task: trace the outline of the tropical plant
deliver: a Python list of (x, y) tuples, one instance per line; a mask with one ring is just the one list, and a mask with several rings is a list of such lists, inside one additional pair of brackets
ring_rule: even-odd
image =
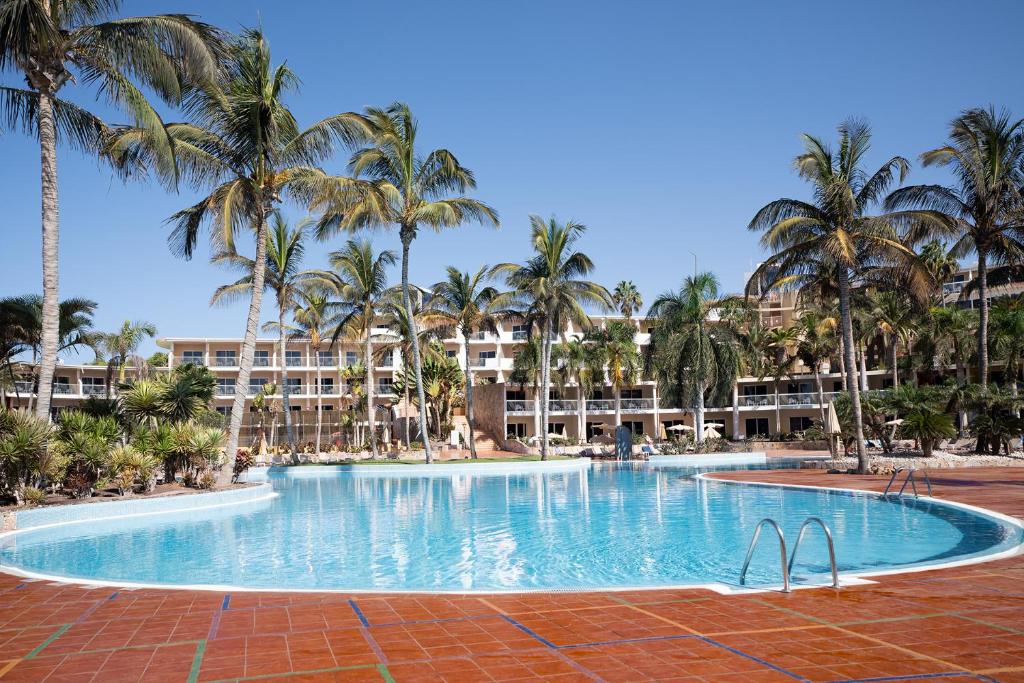
[(580, 442), (586, 442), (587, 416), (586, 400), (595, 385), (595, 381), (603, 381), (605, 372), (602, 355), (594, 345), (577, 338), (572, 338), (554, 347), (552, 356), (557, 368), (556, 374), (561, 384), (574, 383), (577, 390), (577, 432)]
[[(302, 131), (283, 99), (298, 87), (298, 77), (284, 64), (273, 67), (269, 46), (261, 30), (247, 29), (233, 42), (222, 77), (204, 82), (189, 97), (188, 111), (194, 122), (166, 124), (158, 135), (146, 129), (128, 128), (116, 132), (108, 146), (108, 153), (127, 176), (153, 171), (166, 183), (172, 185), (182, 176), (197, 188), (213, 189), (197, 203), (174, 214), (169, 220), (174, 227), (169, 239), (172, 251), (188, 259), (193, 255), (203, 225), (210, 224), (214, 243), (221, 251), (234, 252), (235, 235), (243, 231), (255, 232), (255, 255), (253, 261), (249, 307), (229, 425), (226, 467), (219, 474), (225, 483), (231, 476), (252, 366), (265, 286), (269, 221), (276, 208), (286, 195), (305, 205), (330, 189), (348, 185), (344, 179), (330, 177), (316, 165), (332, 155), (336, 143), (352, 144), (368, 135), (363, 117), (350, 113), (331, 116)], [(177, 163), (168, 163), (162, 141), (169, 138)]]
[(123, 384), (126, 378), (126, 366), (145, 339), (155, 337), (157, 333), (156, 327), (151, 323), (139, 320), (135, 321), (125, 320), (117, 332), (109, 333), (99, 333), (98, 338), (99, 346), (103, 354), (108, 356), (108, 370), (107, 389), (109, 394), (113, 370), (116, 366), (118, 372), (118, 383)]
[(490, 276), (487, 266), (483, 266), (474, 273), (464, 272), (450, 265), (446, 270), (447, 278), (433, 286), (429, 309), (430, 313), (439, 324), (461, 335), (464, 341), (464, 373), (466, 381), (466, 414), (469, 427), (469, 442), (472, 459), (477, 459), (473, 397), (473, 378), (470, 356), (470, 340), (476, 332), (497, 332), (497, 321), (508, 313), (495, 310), (499, 294), (495, 288), (486, 284)]
[(605, 288), (584, 278), (593, 270), (594, 266), (589, 256), (574, 249), (586, 231), (585, 225), (571, 221), (561, 224), (553, 217), (547, 221), (536, 215), (530, 215), (531, 239), (534, 255), (524, 264), (504, 263), (495, 267), (492, 272), (504, 274), (511, 291), (499, 297), (499, 306), (522, 312), (524, 318), (540, 330), (542, 343), (540, 389), (542, 398), (541, 409), (541, 459), (546, 461), (548, 453), (548, 419), (550, 400), (550, 377), (552, 341), (572, 323), (579, 329), (590, 328), (590, 320), (583, 307), (588, 304), (605, 308), (611, 305), (611, 296)]
[[(315, 371), (316, 395), (315, 437), (316, 454), (320, 452), (322, 431), (323, 395), (322, 369), (320, 359), (320, 350), (329, 333), (331, 311), (334, 306), (326, 291), (318, 287), (311, 286), (299, 292), (300, 301), (293, 311), (294, 325), (289, 328), (293, 337), (309, 340), (314, 355), (313, 360)], [(299, 464), (298, 452), (292, 451), (293, 464)]]
[(918, 240), (929, 238), (937, 234), (955, 239), (950, 252), (956, 259), (976, 253), (979, 314), (977, 357), (979, 383), (987, 385), (989, 373), (989, 329), (988, 270), (991, 263), (1015, 263), (1024, 259), (1024, 223), (1020, 220), (1024, 206), (1024, 120), (1012, 120), (1007, 112), (998, 112), (991, 108), (967, 110), (951, 122), (948, 144), (921, 154), (921, 161), (926, 166), (941, 166), (951, 168), (955, 181), (954, 186), (920, 185), (901, 188), (890, 194), (885, 203), (888, 210), (901, 209), (913, 225), (912, 238)]
[[(498, 213), (482, 201), (459, 195), (477, 186), (473, 173), (461, 165), (453, 153), (443, 148), (423, 154), (417, 150), (417, 122), (407, 104), (395, 103), (385, 109), (368, 108), (362, 119), (373, 134), (372, 143), (352, 156), (349, 166), (352, 175), (367, 177), (354, 186), (345, 186), (322, 203), (323, 215), (318, 227), (319, 237), (326, 238), (339, 229), (348, 230), (393, 226), (398, 228), (402, 248), (401, 289), (408, 322), (412, 327), (411, 348), (418, 403), (425, 403), (421, 356), (408, 273), (410, 247), (422, 225), (438, 230), (456, 227), (469, 220), (498, 227)], [(427, 464), (433, 462), (429, 439), (424, 438), (424, 444)], [(425, 415), (420, 415), (420, 430), (426, 435)]]
[[(426, 404), (419, 404), (415, 396), (413, 400), (418, 409), (427, 415), (427, 423), (438, 440), (443, 439), (445, 433), (450, 432), (453, 427), (452, 412), (462, 401), (465, 378), (457, 360), (446, 355), (443, 346), (434, 341), (424, 352), (422, 371)], [(397, 390), (403, 390), (403, 385), (416, 381), (414, 376), (406, 367), (396, 379)]]
[(993, 385), (970, 385), (965, 400), (968, 407), (974, 414), (970, 427), (972, 434), (977, 437), (976, 452), (997, 454), (1002, 450), (1008, 454), (1011, 439), (1024, 433), (1024, 422), (1018, 417), (1021, 405), (1020, 398), (1012, 394), (1007, 389)]
[(643, 304), (641, 294), (632, 281), (620, 281), (613, 290), (611, 296), (612, 303), (626, 319), (630, 319), (635, 311), (639, 310)]
[[(300, 270), (305, 253), (306, 221), (292, 228), (279, 212), (275, 211), (267, 233), (266, 252), (265, 287), (274, 293), (277, 313), (278, 351), (286, 436), (293, 462), (297, 463), (297, 450), (292, 422), (288, 389), (288, 366), (285, 361), (287, 340), (286, 315), (299, 304), (299, 292), (305, 287), (327, 281), (330, 275), (320, 270)], [(211, 298), (210, 305), (230, 303), (251, 295), (255, 261), (232, 250), (216, 253), (211, 259), (212, 263), (230, 268), (242, 273), (241, 277), (233, 283), (219, 287)]]
[(714, 325), (709, 321), (712, 311), (721, 305), (717, 278), (712, 273), (704, 272), (686, 277), (679, 291), (664, 292), (653, 302), (647, 314), (654, 321), (653, 330), (644, 360), (647, 372), (658, 382), (659, 392), (675, 405), (693, 405), (695, 419), (695, 438), (699, 444), (704, 438), (704, 416), (706, 399), (716, 403), (730, 394), (739, 370), (738, 346), (734, 330), (728, 325)]
[[(802, 313), (795, 323), (798, 339), (796, 351), (797, 356), (804, 365), (812, 369), (814, 375), (819, 407), (819, 415), (822, 426), (826, 424), (826, 404), (821, 377), (821, 366), (837, 352), (837, 343), (832, 320), (816, 311), (808, 310)], [(833, 449), (833, 440), (828, 438), (830, 453)]]
[(366, 411), (372, 457), (378, 457), (375, 422), (374, 382), (372, 345), (377, 320), (388, 295), (387, 269), (396, 262), (395, 253), (387, 249), (377, 254), (368, 240), (349, 240), (343, 249), (330, 254), (330, 262), (333, 269), (333, 288), (339, 294), (338, 312), (331, 321), (332, 330), (330, 334), (332, 347), (340, 338), (361, 339), (366, 374), (364, 386), (367, 406)]
[(894, 389), (899, 387), (898, 365), (900, 344), (903, 343), (909, 354), (911, 342), (920, 327), (920, 320), (912, 300), (902, 292), (895, 290), (872, 292), (868, 297), (868, 307), (865, 311), (865, 318), (868, 323), (870, 332), (882, 335), (889, 354), (889, 368)]
[(217, 70), (222, 42), (217, 30), (183, 13), (112, 19), (122, 3), (118, 0), (4, 0), (0, 5), (0, 72), (11, 70), (22, 76), (28, 88), (0, 87), (0, 114), (9, 128), (19, 128), (39, 141), (41, 168), (41, 203), (43, 294), (39, 401), (35, 409), (38, 416), (49, 419), (51, 388), (59, 351), (58, 256), (59, 233), (57, 143), (91, 154), (101, 152), (107, 127), (96, 115), (58, 95), (68, 83), (92, 86), (113, 105), (128, 114), (136, 125), (152, 133), (154, 140), (170, 156), (173, 150), (162, 130), (161, 117), (143, 93), (142, 87), (173, 105), (179, 103), (192, 82), (207, 78)]
[(604, 327), (590, 330), (585, 336), (586, 340), (593, 343), (595, 353), (600, 360), (598, 361), (614, 392), (615, 427), (621, 426), (621, 396), (623, 388), (636, 383), (641, 371), (641, 359), (635, 342), (636, 328), (630, 323), (616, 320), (608, 322)]
[(27, 411), (0, 409), (0, 495), (13, 497), (18, 505), (24, 498), (25, 487), (41, 487), (47, 479), (47, 475), (52, 475), (43, 464), (46, 458), (47, 446), (52, 434), (52, 428), (46, 419), (38, 418)]
[[(748, 285), (775, 287), (781, 283), (792, 285), (824, 275), (837, 285), (845, 371), (851, 376), (854, 372), (854, 336), (851, 303), (851, 280), (873, 266), (887, 266), (907, 276), (905, 286), (916, 292), (928, 292), (927, 274), (916, 258), (916, 254), (901, 242), (892, 223), (900, 216), (872, 217), (867, 214), (895, 180), (905, 178), (909, 163), (902, 157), (893, 157), (870, 175), (861, 166), (870, 146), (870, 128), (864, 123), (850, 119), (838, 127), (840, 142), (838, 153), (812, 135), (803, 135), (805, 151), (794, 160), (799, 174), (813, 185), (813, 203), (785, 198), (769, 203), (757, 212), (748, 226), (750, 230), (764, 232), (761, 242), (771, 253), (753, 275)], [(855, 381), (848, 381), (858, 457), (858, 472), (867, 473), (869, 464), (863, 438), (860, 389)]]
[(543, 364), (544, 344), (542, 339), (530, 333), (523, 345), (518, 347), (513, 356), (513, 366), (509, 378), (509, 382), (523, 389), (527, 386), (532, 387), (533, 399), (533, 410), (536, 438), (540, 439), (541, 431), (541, 393), (540, 388), (543, 371)]
[(1019, 297), (999, 299), (992, 307), (990, 325), (992, 351), (996, 359), (1004, 362), (1003, 383), (1015, 398), (1018, 394), (1018, 381), (1024, 356), (1024, 299)]

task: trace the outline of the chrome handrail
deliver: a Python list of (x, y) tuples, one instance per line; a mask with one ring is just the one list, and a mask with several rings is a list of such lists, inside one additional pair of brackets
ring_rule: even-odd
[[(919, 470), (913, 467), (900, 467), (895, 469), (889, 481), (882, 494), (883, 498), (888, 496), (891, 488), (900, 473), (905, 471), (907, 473), (900, 489), (896, 495), (898, 497), (902, 497), (908, 484), (910, 484), (915, 497), (920, 497), (916, 487), (916, 474)], [(921, 470), (927, 489), (929, 498), (932, 496), (932, 488), (929, 476), (926, 470)]]
[(820, 525), (824, 532), (826, 537), (832, 576), (832, 584), (834, 588), (840, 588), (833, 539), (830, 529), (819, 517), (809, 517), (804, 522), (801, 527), (788, 564), (788, 574), (792, 576), (796, 555), (808, 526), (813, 523)]
[(745, 585), (745, 578), (751, 559), (762, 529), (765, 524), (770, 524), (776, 532), (780, 543), (780, 561), (783, 578), (783, 592), (787, 593), (790, 592), (790, 579), (787, 564), (787, 551), (783, 531), (776, 521), (770, 518), (764, 518), (758, 523), (749, 546), (740, 576), (740, 585)]

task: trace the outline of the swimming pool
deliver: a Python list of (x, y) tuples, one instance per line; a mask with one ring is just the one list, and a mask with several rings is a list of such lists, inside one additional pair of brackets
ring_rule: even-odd
[[(750, 537), (762, 517), (779, 520), (791, 545), (804, 518), (819, 515), (833, 530), (840, 571), (862, 573), (963, 560), (1008, 551), (1024, 542), (1021, 528), (998, 516), (922, 499), (882, 499), (874, 495), (825, 490), (743, 485), (697, 478), (698, 468), (670, 462), (659, 464), (606, 464), (512, 475), (487, 466), (478, 473), (436, 465), (426, 474), (398, 466), (360, 471), (307, 467), (270, 473), (267, 481), (278, 495), (221, 507), (43, 526), (0, 537), (0, 567), (22, 573), (117, 583), (272, 589), (447, 591), (504, 591), (675, 586), (716, 583), (735, 587)], [(796, 583), (827, 583), (827, 553), (821, 535), (813, 529), (803, 543), (793, 572)], [(779, 583), (777, 542), (765, 534), (751, 564), (748, 585)]]

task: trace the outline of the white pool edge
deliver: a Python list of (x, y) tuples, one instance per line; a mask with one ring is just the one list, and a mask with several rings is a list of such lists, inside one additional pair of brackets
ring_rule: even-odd
[[(750, 588), (717, 582), (647, 586), (585, 587), (518, 589), (500, 591), (486, 590), (358, 589), (250, 587), (227, 584), (167, 584), (86, 579), (32, 572), (0, 563), (0, 572), (31, 580), (95, 588), (106, 587), (133, 590), (139, 589), (253, 593), (318, 593), (368, 595), (501, 595), (557, 593), (609, 593), (675, 590), (707, 590), (724, 595), (778, 592), (782, 585), (764, 585)], [(1012, 548), (996, 553), (943, 563), (863, 572), (840, 572), (840, 587), (873, 584), (874, 577), (925, 572), (985, 563), (1024, 554), (1024, 542)], [(743, 485), (839, 492), (882, 498), (881, 492), (839, 487), (785, 484), (773, 482), (718, 479), (709, 472), (694, 474), (695, 479), (730, 485)], [(941, 505), (959, 508), (997, 519), (1024, 531), (1024, 523), (1011, 516), (978, 506), (926, 496), (919, 497)], [(0, 533), (0, 539), (23, 532), (96, 520), (89, 519), (55, 523)], [(274, 492), (264, 498), (202, 506), (190, 510), (210, 509), (274, 498), (279, 494)], [(831, 588), (829, 583), (817, 584), (792, 584), (792, 590)], [(139, 513), (124, 516), (149, 516), (182, 511), (178, 510), (163, 510), (150, 513)]]

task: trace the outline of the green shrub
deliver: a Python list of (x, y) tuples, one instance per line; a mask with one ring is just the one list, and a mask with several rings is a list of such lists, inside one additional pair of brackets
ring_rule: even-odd
[(918, 441), (924, 457), (930, 457), (936, 443), (941, 439), (956, 436), (956, 430), (951, 417), (945, 413), (922, 406), (909, 412), (903, 419), (901, 430), (903, 434)]
[(39, 419), (27, 411), (0, 409), (0, 495), (18, 498), (20, 489), (24, 486), (42, 487), (47, 480), (48, 474), (60, 469), (54, 466), (57, 461), (48, 461), (48, 444), (53, 433), (53, 429), (47, 421)]
[(39, 488), (28, 486), (23, 489), (21, 493), (24, 504), (30, 506), (35, 506), (43, 504), (46, 498), (46, 492)]

